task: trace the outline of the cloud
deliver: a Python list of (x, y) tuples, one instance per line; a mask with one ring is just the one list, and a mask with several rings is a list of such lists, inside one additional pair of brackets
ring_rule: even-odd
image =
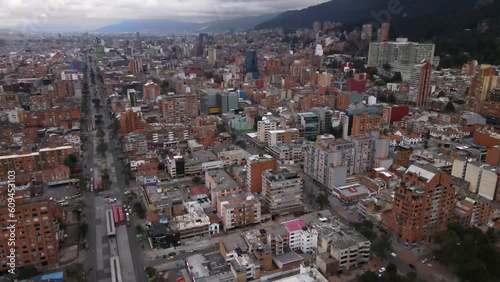
[(98, 0), (0, 0), (0, 28), (12, 28), (21, 27), (34, 29), (58, 28), (65, 30), (91, 30), (105, 25), (119, 22), (123, 20), (140, 19), (167, 19), (193, 21), (200, 21), (217, 20), (242, 16), (252, 16), (301, 8), (325, 2), (328, 0), (110, 0), (106, 1)]

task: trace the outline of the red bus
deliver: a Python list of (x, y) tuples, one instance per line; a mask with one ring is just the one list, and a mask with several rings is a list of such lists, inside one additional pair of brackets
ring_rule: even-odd
[(100, 180), (95, 180), (94, 183), (93, 190), (96, 192), (98, 192), (102, 190), (102, 181)]
[(121, 225), (120, 224), (119, 219), (119, 215), (118, 206), (113, 206), (112, 209), (113, 213), (113, 217), (115, 226)]
[[(116, 210), (117, 215), (118, 213), (117, 219), (118, 217), (118, 224), (121, 225), (125, 224), (125, 215), (123, 211), (123, 206), (121, 205), (115, 205), (117, 206), (113, 206), (113, 210), (117, 209)], [(116, 223), (116, 218), (115, 221)]]

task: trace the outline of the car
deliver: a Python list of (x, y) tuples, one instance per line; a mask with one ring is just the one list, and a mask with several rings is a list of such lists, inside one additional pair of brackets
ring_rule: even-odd
[(415, 265), (411, 264), (409, 264), (409, 267), (414, 270), (416, 269)]
[(391, 255), (393, 258), (397, 258), (397, 255), (395, 253), (391, 253)]
[(427, 259), (424, 259), (421, 261), (424, 265), (428, 260)]
[(128, 195), (132, 192), (130, 191), (126, 191), (125, 190), (124, 195)]
[(109, 203), (113, 203), (117, 201), (117, 198), (110, 198), (109, 201)]
[(432, 267), (432, 264), (430, 263), (427, 264), (428, 267)]
[(379, 272), (382, 273), (386, 271), (387, 270), (383, 267), (379, 269)]
[(180, 250), (179, 253), (186, 253), (186, 250)]

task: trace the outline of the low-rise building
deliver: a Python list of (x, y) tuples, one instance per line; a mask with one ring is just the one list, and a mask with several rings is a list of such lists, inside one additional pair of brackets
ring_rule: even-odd
[(180, 233), (180, 238), (183, 239), (194, 237), (201, 237), (208, 236), (209, 232), (210, 220), (203, 210), (200, 204), (196, 201), (192, 201), (184, 203), (185, 214), (177, 216), (170, 222), (170, 228), (176, 232)]
[(216, 211), (220, 214), (222, 224), (225, 230), (257, 223), (261, 222), (261, 203), (255, 196), (250, 193), (242, 193), (221, 197), (219, 199), (219, 203)]

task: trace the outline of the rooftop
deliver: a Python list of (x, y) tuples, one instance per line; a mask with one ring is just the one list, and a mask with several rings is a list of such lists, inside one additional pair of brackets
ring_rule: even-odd
[(216, 184), (216, 186), (211, 188), (217, 190), (221, 191), (235, 188), (239, 187), (238, 185), (226, 171), (222, 170), (211, 170), (213, 171), (208, 171), (206, 172), (209, 177), (211, 177)]

